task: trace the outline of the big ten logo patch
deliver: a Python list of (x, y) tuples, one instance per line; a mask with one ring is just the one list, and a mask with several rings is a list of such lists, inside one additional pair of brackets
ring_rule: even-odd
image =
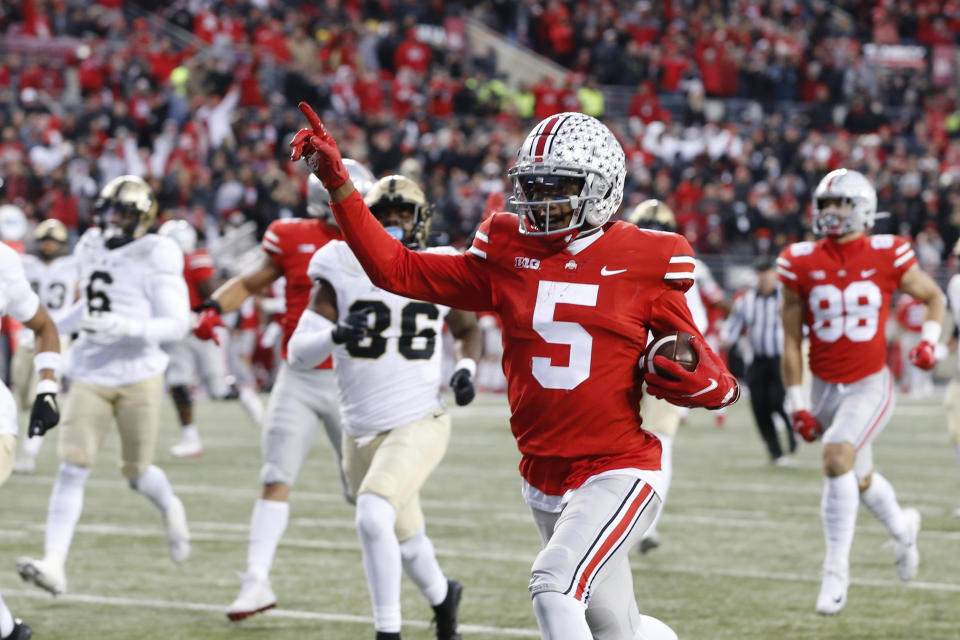
[(540, 270), (540, 260), (538, 259), (526, 257), (515, 257), (515, 268), (520, 269), (525, 269)]

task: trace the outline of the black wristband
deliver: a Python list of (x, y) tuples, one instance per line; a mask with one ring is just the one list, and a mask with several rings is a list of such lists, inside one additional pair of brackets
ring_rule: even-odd
[(198, 313), (204, 310), (209, 309), (213, 309), (220, 315), (222, 315), (222, 308), (219, 302), (215, 299), (209, 298), (196, 307), (191, 310)]

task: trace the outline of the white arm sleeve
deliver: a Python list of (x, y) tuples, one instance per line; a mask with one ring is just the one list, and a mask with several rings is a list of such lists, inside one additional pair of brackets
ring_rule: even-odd
[(15, 251), (6, 245), (0, 244), (0, 285), (3, 297), (6, 301), (5, 314), (12, 317), (21, 322), (26, 322), (33, 318), (39, 307), (39, 298), (30, 286), (26, 278), (21, 259)]
[(155, 273), (149, 293), (153, 316), (144, 323), (143, 338), (150, 342), (160, 343), (177, 341), (186, 335), (190, 326), (189, 294), (183, 275), (183, 254), (177, 245), (165, 237), (163, 242), (158, 245), (152, 257)]
[(326, 318), (307, 308), (301, 316), (296, 329), (287, 345), (287, 361), (293, 367), (299, 369), (307, 369), (314, 368), (329, 357), (335, 346), (332, 338), (332, 334), (335, 324)]

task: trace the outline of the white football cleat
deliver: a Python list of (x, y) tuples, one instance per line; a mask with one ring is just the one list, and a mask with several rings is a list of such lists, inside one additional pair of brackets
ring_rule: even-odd
[(61, 562), (46, 559), (38, 560), (27, 557), (18, 559), (17, 570), (23, 581), (30, 582), (54, 595), (65, 593), (66, 589), (66, 581), (64, 567)]
[(181, 564), (186, 561), (190, 554), (191, 548), (189, 531), (184, 506), (179, 498), (174, 497), (168, 509), (164, 512), (163, 517), (170, 556), (174, 563)]
[(238, 621), (253, 615), (276, 607), (276, 597), (272, 590), (269, 578), (250, 574), (241, 574), (243, 581), (240, 593), (236, 599), (227, 607), (226, 614), (231, 621)]
[(895, 554), (897, 569), (901, 581), (908, 582), (916, 576), (919, 563), (919, 555), (917, 543), (918, 534), (921, 526), (921, 515), (916, 508), (903, 508), (903, 514), (907, 531), (907, 540), (903, 542), (895, 541)]
[(953, 517), (958, 518), (960, 518), (960, 508), (956, 509), (952, 512)]
[(171, 455), (177, 458), (193, 458), (203, 456), (204, 451), (200, 438), (187, 438), (185, 437), (170, 448)]
[(825, 569), (816, 604), (816, 612), (823, 615), (833, 615), (842, 610), (846, 602), (849, 583), (849, 570)]
[(36, 460), (34, 456), (30, 456), (21, 452), (15, 461), (12, 469), (13, 473), (22, 474), (34, 474), (36, 467)]

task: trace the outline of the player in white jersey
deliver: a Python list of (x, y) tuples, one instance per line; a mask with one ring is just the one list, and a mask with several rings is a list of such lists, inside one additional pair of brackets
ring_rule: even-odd
[[(45, 308), (54, 315), (73, 304), (77, 294), (77, 264), (73, 255), (64, 255), (68, 248), (68, 232), (63, 223), (56, 219), (47, 219), (36, 226), (34, 234), (37, 255), (27, 254), (20, 257), (27, 280)], [(12, 384), (20, 411), (24, 412), (30, 405), (31, 399), (35, 394), (36, 379), (33, 364), (35, 352), (33, 331), (23, 330), (19, 334), (17, 347), (12, 360)], [(32, 473), (35, 469), (37, 456), (43, 441), (42, 436), (25, 437), (13, 470), (16, 473)], [(68, 345), (68, 339), (65, 335), (61, 340), (61, 347), (65, 350)]]
[[(947, 386), (944, 403), (946, 410), (947, 424), (957, 462), (960, 466), (960, 364)], [(960, 327), (960, 272), (952, 276), (947, 285), (947, 298), (956, 326)], [(954, 247), (953, 252), (954, 256), (960, 256), (960, 240)], [(960, 518), (960, 507), (953, 512), (954, 516)]]
[[(58, 386), (56, 379), (60, 369), (61, 356), (57, 328), (26, 279), (20, 259), (16, 252), (7, 246), (0, 243), (0, 315), (7, 315), (21, 322), (36, 334), (33, 364), (37, 374), (36, 394), (29, 422), (28, 434), (40, 436), (46, 431), (56, 425), (59, 419), (59, 412), (56, 401)], [(17, 412), (14, 399), (7, 387), (0, 383), (0, 486), (5, 483), (13, 467), (17, 430)], [(33, 632), (26, 624), (14, 619), (0, 595), (0, 640), (28, 640)]]
[[(419, 501), (419, 489), (443, 457), (450, 437), (450, 419), (440, 400), (442, 357), (441, 336), (445, 319), (454, 338), (460, 341), (463, 358), (457, 363), (451, 384), (461, 406), (474, 398), (473, 378), (483, 339), (473, 313), (395, 295), (374, 286), (346, 243), (334, 240), (313, 254), (307, 273), (317, 286), (288, 346), (288, 360), (294, 367), (311, 368), (333, 353), (342, 416), (343, 438), (343, 467), (352, 493), (357, 496), (356, 523), (363, 553), (363, 564), (372, 600), (377, 640), (400, 639), (400, 577), (403, 568), (435, 609), (437, 640), (459, 639), (456, 616), (463, 586), (444, 577), (426, 533)], [(429, 230), (430, 209), (420, 188), (410, 179), (398, 175), (381, 178), (365, 196), (370, 209), (391, 234), (411, 247), (422, 248)], [(456, 253), (451, 247), (434, 251)]]
[[(662, 506), (653, 523), (642, 536), (638, 548), (642, 554), (658, 547), (661, 541), (657, 527), (662, 514), (672, 478), (672, 457), (673, 443), (681, 420), (689, 410), (685, 407), (678, 407), (646, 393), (641, 400), (641, 411), (644, 427), (660, 439), (662, 448), (661, 463), (663, 478)], [(676, 232), (677, 228), (674, 212), (664, 203), (655, 199), (650, 199), (639, 204), (625, 219), (641, 228), (661, 231)], [(694, 269), (694, 283), (685, 293), (686, 302), (697, 327), (705, 336), (708, 328), (708, 318), (698, 283), (703, 277), (713, 282), (709, 269), (697, 259)]]
[(43, 560), (23, 558), (17, 563), (20, 576), (55, 595), (66, 591), (65, 563), (83, 503), (84, 486), (101, 443), (115, 419), (119, 431), (123, 473), (131, 487), (149, 499), (163, 516), (170, 555), (175, 563), (186, 561), (190, 550), (189, 535), (183, 503), (176, 497), (164, 472), (152, 464), (154, 454), (167, 357), (159, 344), (181, 339), (190, 326), (187, 292), (182, 276), (183, 256), (178, 246), (168, 238), (146, 233), (155, 219), (157, 204), (149, 185), (139, 177), (128, 175), (116, 178), (103, 187), (95, 205), (97, 225), (86, 232), (74, 250), (78, 261), (81, 298), (57, 323), (61, 332), (82, 332), (69, 348), (65, 370), (72, 380), (60, 433), (59, 451), (61, 462), (48, 507)]

